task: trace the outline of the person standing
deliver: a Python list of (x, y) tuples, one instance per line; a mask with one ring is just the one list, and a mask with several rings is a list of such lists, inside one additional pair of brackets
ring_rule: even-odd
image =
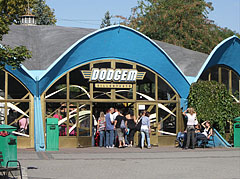
[(123, 115), (123, 111), (121, 110), (120, 109), (119, 114), (116, 118), (114, 128), (116, 128), (117, 133), (119, 142), (119, 148), (121, 148), (125, 146), (125, 142), (124, 138), (127, 122), (125, 116)]
[[(118, 134), (117, 136), (117, 131), (114, 127), (114, 139), (113, 143), (115, 147), (117, 143), (117, 138)], [(119, 115), (119, 111), (116, 107), (114, 110), (113, 117), (114, 122), (115, 121), (117, 116)]]
[[(54, 113), (53, 118), (57, 118), (58, 120), (59, 121), (63, 119), (62, 115), (61, 114), (61, 109), (59, 108), (55, 111), (55, 115)], [(64, 136), (65, 134), (65, 128), (63, 124), (62, 123), (59, 127), (59, 136)]]
[(186, 118), (187, 116), (187, 143), (185, 148), (183, 149), (188, 149), (190, 145), (190, 141), (191, 139), (192, 147), (190, 148), (194, 149), (195, 141), (195, 125), (199, 124), (198, 123), (197, 119), (197, 115), (194, 109), (192, 108), (188, 108), (187, 110), (183, 112), (183, 114)]
[(100, 139), (99, 146), (102, 147), (103, 145), (104, 142), (104, 145), (106, 145), (104, 141), (105, 139), (105, 126), (106, 124), (104, 112), (100, 112), (100, 117), (98, 118), (97, 129), (100, 135)]
[(140, 129), (141, 133), (141, 147), (143, 150), (144, 146), (145, 136), (146, 134), (148, 149), (152, 148), (151, 147), (150, 140), (150, 134), (151, 130), (150, 127), (150, 121), (149, 116), (150, 116), (149, 112), (145, 111), (144, 111), (141, 118), (142, 118), (141, 121), (142, 119), (141, 131)]
[(113, 147), (114, 133), (114, 123), (113, 116), (114, 108), (110, 108), (109, 112), (107, 113), (105, 117), (106, 123), (106, 148), (113, 148), (114, 146)]
[(129, 147), (132, 147), (134, 138), (134, 135), (136, 131), (135, 128), (137, 121), (135, 116), (134, 115), (133, 111), (131, 110), (129, 110), (127, 115), (125, 116), (127, 120), (127, 128), (129, 129), (128, 140), (130, 144), (129, 143)]

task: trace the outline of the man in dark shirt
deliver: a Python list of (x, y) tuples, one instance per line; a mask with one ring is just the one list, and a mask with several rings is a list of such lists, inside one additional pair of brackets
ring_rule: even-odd
[(116, 117), (115, 122), (115, 127), (117, 131), (119, 142), (119, 148), (123, 147), (124, 146), (125, 146), (124, 136), (127, 124), (127, 121), (124, 115), (123, 114), (122, 110), (120, 110), (119, 113), (120, 114)]

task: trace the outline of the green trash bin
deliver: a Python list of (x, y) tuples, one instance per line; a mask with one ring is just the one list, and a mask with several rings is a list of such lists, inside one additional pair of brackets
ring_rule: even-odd
[(59, 134), (58, 119), (56, 118), (47, 118), (46, 125), (47, 125), (46, 129), (47, 127), (46, 134), (46, 151), (58, 151), (59, 149)]
[(240, 147), (240, 117), (238, 117), (234, 119), (234, 123), (235, 121), (234, 126), (234, 147)]
[[(2, 166), (6, 166), (6, 165), (9, 160), (17, 160), (17, 136), (16, 136), (11, 132), (16, 131), (16, 127), (11, 126), (3, 124), (1, 125), (0, 126), (0, 151), (2, 152), (3, 158)], [(17, 166), (17, 164), (16, 162), (12, 162), (7, 166), (13, 167)]]

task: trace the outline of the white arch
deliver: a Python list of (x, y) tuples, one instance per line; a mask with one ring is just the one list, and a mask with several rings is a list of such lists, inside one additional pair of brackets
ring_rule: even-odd
[[(63, 88), (56, 91), (46, 96), (45, 98), (48, 98), (54, 95), (67, 88), (68, 87), (63, 87)], [(90, 98), (90, 94), (82, 87), (77, 85), (70, 85), (70, 87), (74, 87), (78, 88), (82, 90), (86, 93), (89, 98)]]
[[(9, 102), (7, 102), (7, 107), (8, 107), (20, 113), (25, 116), (29, 117), (27, 114), (18, 107), (15, 105)], [(0, 99), (3, 100), (4, 100), (4, 98), (0, 96)]]

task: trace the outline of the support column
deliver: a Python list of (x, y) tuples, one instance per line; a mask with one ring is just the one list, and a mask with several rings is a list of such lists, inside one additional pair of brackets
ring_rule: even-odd
[(43, 121), (42, 114), (41, 99), (39, 95), (39, 85), (38, 76), (36, 79), (36, 95), (34, 97), (34, 142), (35, 150), (38, 151), (45, 151), (45, 145), (44, 134)]

